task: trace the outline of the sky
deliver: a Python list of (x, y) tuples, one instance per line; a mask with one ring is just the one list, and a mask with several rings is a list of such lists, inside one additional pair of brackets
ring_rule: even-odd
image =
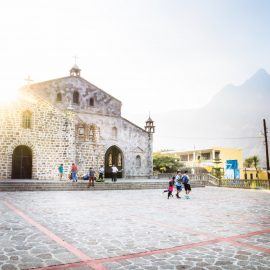
[(259, 69), (263, 68), (270, 72), (270, 1), (264, 0), (119, 0), (23, 0), (10, 0), (1, 2), (0, 15), (0, 27), (1, 39), (0, 48), (1, 96), (25, 84), (25, 78), (30, 75), (34, 83), (67, 76), (74, 63), (74, 55), (78, 55), (77, 64), (82, 70), (81, 76), (85, 79), (122, 101), (122, 115), (132, 121), (135, 114), (154, 114), (172, 110), (203, 107), (219, 91), (227, 84), (241, 84)]

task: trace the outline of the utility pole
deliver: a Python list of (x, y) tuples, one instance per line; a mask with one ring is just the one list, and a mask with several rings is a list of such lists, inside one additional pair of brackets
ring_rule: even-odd
[(266, 122), (264, 118), (263, 120), (264, 130), (265, 144), (266, 152), (266, 156), (267, 174), (269, 182), (269, 188), (270, 186), (270, 172), (269, 159), (268, 146), (267, 133)]

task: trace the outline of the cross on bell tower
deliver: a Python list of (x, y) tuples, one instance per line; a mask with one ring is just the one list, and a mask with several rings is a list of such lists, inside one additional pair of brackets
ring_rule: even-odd
[(78, 56), (74, 56), (75, 62), (74, 66), (71, 68), (70, 72), (70, 76), (80, 77), (80, 75), (81, 69), (77, 66), (77, 62)]
[(27, 85), (31, 85), (30, 84), (33, 80), (31, 78), (29, 74), (28, 76), (25, 80), (27, 83)]

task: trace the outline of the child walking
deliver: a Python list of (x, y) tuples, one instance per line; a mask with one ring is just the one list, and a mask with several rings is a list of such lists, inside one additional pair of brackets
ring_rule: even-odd
[(181, 199), (181, 197), (179, 195), (182, 190), (182, 183), (180, 171), (177, 171), (177, 174), (175, 178), (176, 183), (175, 184), (177, 192), (176, 193), (176, 197), (177, 199)]
[(175, 180), (175, 177), (173, 176), (171, 181), (169, 182), (168, 193), (168, 199), (171, 197), (173, 197), (173, 193), (172, 195), (173, 192)]

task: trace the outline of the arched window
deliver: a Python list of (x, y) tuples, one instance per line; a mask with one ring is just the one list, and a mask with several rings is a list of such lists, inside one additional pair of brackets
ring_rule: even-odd
[(114, 127), (112, 129), (112, 137), (113, 139), (117, 139), (117, 129), (118, 128)]
[(24, 111), (22, 115), (22, 127), (26, 129), (30, 129), (31, 127), (31, 123), (32, 113), (29, 111)]
[(73, 103), (75, 104), (79, 104), (79, 93), (76, 91), (74, 91), (73, 96)]
[(90, 98), (89, 102), (89, 106), (94, 106), (94, 98)]
[(141, 158), (138, 154), (136, 157), (136, 166), (137, 168), (141, 167)]
[(56, 101), (59, 102), (63, 101), (62, 100), (62, 94), (61, 93), (57, 93)]

